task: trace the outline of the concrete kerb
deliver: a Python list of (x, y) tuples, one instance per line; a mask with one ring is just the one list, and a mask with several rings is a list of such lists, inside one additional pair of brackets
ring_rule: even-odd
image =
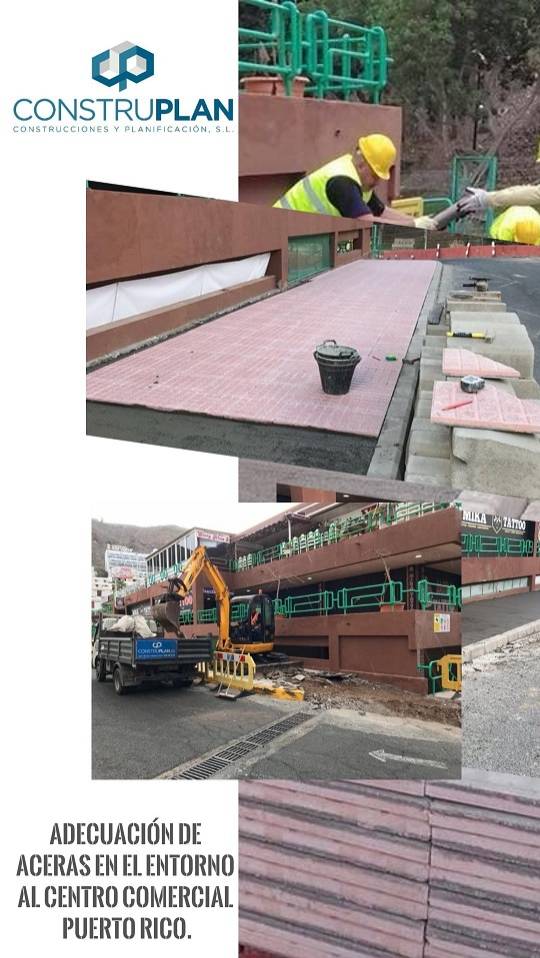
[(367, 472), (367, 476), (391, 479), (397, 479), (403, 472), (406, 442), (413, 411), (419, 374), (420, 360), (429, 317), (435, 307), (444, 303), (449, 282), (445, 282), (443, 267), (441, 263), (437, 263), (435, 271), (420, 312), (415, 331), (411, 339), (393, 395)]
[(480, 641), (466, 646), (462, 649), (462, 659), (464, 664), (468, 664), (480, 657), (491, 652), (496, 651), (521, 640), (534, 641), (540, 636), (540, 619), (534, 621)]

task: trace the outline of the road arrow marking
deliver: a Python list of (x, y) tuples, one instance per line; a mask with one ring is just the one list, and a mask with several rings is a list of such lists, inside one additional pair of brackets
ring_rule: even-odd
[(369, 753), (370, 756), (384, 763), (387, 761), (395, 761), (413, 764), (427, 765), (428, 766), (443, 769), (447, 768), (446, 764), (430, 760), (389, 753), (384, 751), (384, 749), (380, 749)]

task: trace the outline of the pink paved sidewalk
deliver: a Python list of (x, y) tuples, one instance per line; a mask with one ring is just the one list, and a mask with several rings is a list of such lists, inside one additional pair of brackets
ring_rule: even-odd
[[(313, 428), (376, 437), (380, 431), (412, 335), (435, 268), (432, 262), (361, 261), (333, 270), (304, 285), (242, 309), (90, 373), (87, 378), (87, 398), (94, 401), (151, 408), (158, 410), (191, 412), (217, 417)], [(356, 348), (361, 354), (349, 395), (338, 397), (323, 394), (313, 351), (327, 337)], [(384, 361), (387, 353), (399, 357), (397, 362)]]

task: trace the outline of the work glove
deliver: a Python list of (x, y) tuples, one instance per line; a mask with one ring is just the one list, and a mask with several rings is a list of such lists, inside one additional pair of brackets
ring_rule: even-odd
[(467, 187), (464, 196), (460, 198), (457, 205), (461, 213), (465, 215), (476, 213), (485, 210), (488, 206), (488, 192), (482, 189)]
[(428, 216), (422, 216), (414, 219), (414, 224), (415, 228), (426, 230), (437, 230), (438, 228), (437, 224), (435, 220)]

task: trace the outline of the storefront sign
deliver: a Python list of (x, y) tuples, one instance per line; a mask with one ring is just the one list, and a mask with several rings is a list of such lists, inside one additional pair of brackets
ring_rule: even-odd
[(463, 531), (482, 533), (490, 535), (502, 536), (523, 539), (534, 539), (535, 523), (523, 519), (486, 514), (482, 512), (462, 511), (462, 525)]

